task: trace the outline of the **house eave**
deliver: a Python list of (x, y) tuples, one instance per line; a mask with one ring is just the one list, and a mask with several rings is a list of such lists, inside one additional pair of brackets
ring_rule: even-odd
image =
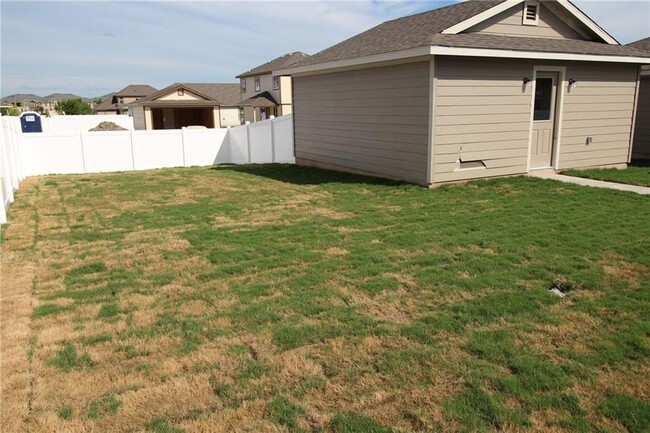
[(388, 62), (403, 61), (420, 57), (424, 60), (429, 56), (447, 56), (470, 57), (500, 58), (571, 61), (641, 64), (650, 64), (650, 58), (646, 57), (617, 56), (569, 53), (491, 49), (459, 47), (433, 46), (424, 46), (417, 48), (356, 58), (339, 60), (274, 71), (275, 74), (297, 76), (317, 74), (339, 70), (366, 66)]

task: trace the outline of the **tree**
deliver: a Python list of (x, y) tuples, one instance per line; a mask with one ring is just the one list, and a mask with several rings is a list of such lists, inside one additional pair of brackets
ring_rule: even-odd
[(12, 105), (13, 106), (8, 107), (4, 107), (0, 108), (0, 113), (4, 116), (18, 116), (20, 115), (20, 111), (17, 107)]
[(80, 98), (71, 99), (59, 101), (54, 107), (56, 111), (62, 114), (71, 115), (85, 115), (92, 114), (92, 110), (89, 104)]

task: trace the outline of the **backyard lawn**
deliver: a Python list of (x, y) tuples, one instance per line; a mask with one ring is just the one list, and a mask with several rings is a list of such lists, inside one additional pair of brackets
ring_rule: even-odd
[(622, 170), (614, 168), (604, 169), (569, 170), (563, 171), (562, 174), (599, 180), (628, 184), (650, 187), (650, 160), (635, 160), (627, 168)]
[[(146, 172), (28, 178), (22, 185), (1, 236), (2, 432), (454, 432), (458, 431), (647, 432), (650, 424), (650, 199), (645, 196), (524, 177), (480, 181), (431, 189), (290, 165), (155, 170)], [(563, 299), (548, 292), (555, 283), (567, 294)]]

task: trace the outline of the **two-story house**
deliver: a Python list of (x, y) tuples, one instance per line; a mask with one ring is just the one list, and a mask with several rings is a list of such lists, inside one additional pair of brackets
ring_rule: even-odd
[(292, 87), (291, 76), (273, 75), (274, 70), (288, 67), (310, 56), (301, 52), (291, 52), (252, 69), (237, 76), (240, 80), (241, 97), (240, 114), (242, 123), (247, 122), (254, 122), (266, 119), (272, 116), (281, 116), (292, 112)]

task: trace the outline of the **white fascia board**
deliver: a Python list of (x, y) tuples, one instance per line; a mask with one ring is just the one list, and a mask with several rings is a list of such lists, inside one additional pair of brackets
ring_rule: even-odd
[(339, 60), (299, 67), (277, 70), (273, 71), (273, 75), (297, 75), (317, 71), (345, 68), (374, 63), (399, 60), (430, 55), (431, 48), (429, 45), (415, 48), (399, 51), (380, 54), (349, 59)]
[(519, 4), (523, 3), (524, 0), (506, 0), (506, 1), (483, 12), (465, 20), (457, 24), (442, 31), (441, 34), (457, 34), (470, 28), (486, 20)]
[(544, 60), (571, 61), (604, 62), (614, 63), (648, 64), (650, 57), (636, 57), (614, 56), (562, 53), (503, 50), (487, 49), (431, 46), (431, 55), (444, 55), (466, 57), (487, 57)]
[(578, 8), (569, 1), (567, 0), (556, 0), (558, 4), (562, 6), (579, 20), (586, 26), (600, 37), (609, 44), (614, 45), (621, 45), (618, 41), (610, 35), (604, 30), (596, 23), (592, 20)]

